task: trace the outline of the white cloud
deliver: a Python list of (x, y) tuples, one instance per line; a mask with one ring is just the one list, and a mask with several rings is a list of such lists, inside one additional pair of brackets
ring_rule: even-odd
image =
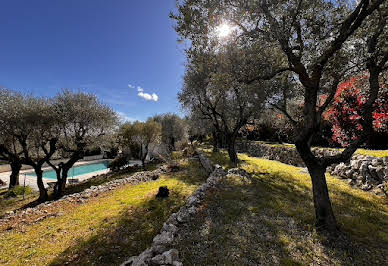
[(132, 122), (136, 121), (136, 119), (128, 116), (125, 113), (117, 111), (116, 113), (118, 114), (119, 118), (122, 123), (128, 122)]
[(158, 97), (154, 92), (152, 95), (148, 93), (145, 93), (141, 91), (138, 94), (138, 96), (144, 98), (145, 100), (152, 101), (156, 101), (154, 102), (158, 101)]
[[(142, 98), (148, 101), (153, 101), (157, 102), (159, 100), (159, 96), (155, 93), (149, 94), (151, 93), (146, 93), (142, 87), (138, 86), (137, 85), (137, 90), (138, 94), (137, 95)], [(128, 83), (128, 87), (132, 89), (133, 89), (136, 87)]]

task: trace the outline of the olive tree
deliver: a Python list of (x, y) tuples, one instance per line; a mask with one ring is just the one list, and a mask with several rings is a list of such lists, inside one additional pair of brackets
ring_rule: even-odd
[(23, 95), (12, 92), (6, 89), (0, 89), (0, 129), (1, 127), (0, 136), (0, 159), (6, 161), (10, 164), (11, 168), (10, 180), (9, 185), (9, 189), (13, 188), (14, 186), (19, 185), (19, 173), (22, 166), (22, 158), (23, 152), (17, 140), (17, 136), (18, 132), (15, 123), (20, 111), (19, 108), (22, 104), (24, 100)]
[(161, 139), (162, 143), (166, 145), (169, 151), (175, 151), (177, 142), (185, 141), (187, 138), (187, 126), (182, 118), (175, 114), (167, 113), (169, 114), (165, 114), (154, 116), (152, 119), (160, 124), (162, 128), (162, 137)]
[(192, 50), (190, 53), (190, 59), (187, 65), (184, 80), (184, 86), (182, 90), (179, 94), (179, 99), (184, 108), (188, 109), (192, 113), (200, 113), (205, 120), (211, 121), (214, 127), (214, 138), (217, 142), (221, 137), (226, 140), (227, 147), (230, 160), (235, 163), (238, 161), (235, 145), (239, 130), (252, 118), (259, 115), (268, 96), (269, 91), (265, 85), (264, 81), (249, 84), (245, 82), (246, 76), (253, 75), (255, 71), (250, 70), (260, 59), (257, 47), (252, 47), (245, 49), (237, 48), (233, 42), (223, 46), (216, 46), (206, 50)]
[[(265, 43), (272, 46), (282, 64), (268, 70), (266, 75), (254, 77), (251, 82), (262, 79), (270, 79), (281, 73), (288, 71), (294, 75), (303, 88), (303, 124), (295, 143), (298, 151), (309, 171), (313, 186), (313, 195), (317, 228), (336, 234), (338, 227), (331, 205), (324, 171), (329, 165), (349, 160), (358, 147), (364, 142), (373, 128), (372, 121), (373, 106), (380, 90), (379, 81), (382, 72), (387, 69), (388, 52), (387, 41), (387, 1), (381, 0), (340, 1), (314, 0), (282, 0), (274, 1), (262, 0), (258, 1), (242, 0), (186, 0), (178, 3), (178, 13), (171, 16), (177, 21), (176, 30), (181, 36), (190, 40), (193, 46), (202, 47), (204, 38), (224, 20), (238, 29), (236, 33), (248, 43)], [(331, 105), (339, 83), (350, 75), (365, 71), (369, 76), (369, 97), (363, 108), (362, 117), (363, 132), (358, 139), (349, 144), (344, 151), (336, 155), (323, 157), (313, 153), (311, 149), (311, 140), (321, 129), (323, 112)], [(320, 102), (319, 98), (323, 94), (327, 95), (326, 101)]]
[(131, 153), (141, 160), (143, 168), (145, 169), (145, 161), (150, 152), (151, 145), (154, 145), (160, 142), (162, 132), (162, 128), (160, 124), (150, 119), (146, 122), (141, 122), (137, 121), (133, 123), (128, 122), (124, 124), (120, 127), (119, 134), (119, 142), (123, 148), (129, 148), (131, 151)]
[(56, 118), (55, 131), (58, 139), (57, 148), (65, 160), (57, 165), (49, 161), (48, 164), (55, 170), (57, 177), (57, 182), (54, 188), (54, 192), (56, 199), (61, 196), (66, 184), (69, 171), (77, 161), (83, 158), (86, 150), (90, 147), (103, 144), (106, 135), (110, 135), (114, 130), (118, 122), (117, 114), (108, 106), (100, 102), (94, 94), (90, 94), (79, 92), (72, 92), (68, 90), (64, 90), (53, 99), (53, 114)]

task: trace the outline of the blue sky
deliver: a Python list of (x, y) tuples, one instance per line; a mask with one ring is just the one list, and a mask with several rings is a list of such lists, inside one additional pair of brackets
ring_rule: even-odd
[(175, 0), (32, 0), (2, 0), (0, 11), (0, 86), (40, 96), (53, 96), (63, 88), (92, 92), (99, 96), (101, 100), (131, 119), (143, 120), (157, 113), (173, 112), (180, 113), (180, 108), (176, 93), (181, 89), (185, 58), (183, 45), (177, 43), (177, 36), (173, 28), (173, 23), (168, 16), (175, 8)]

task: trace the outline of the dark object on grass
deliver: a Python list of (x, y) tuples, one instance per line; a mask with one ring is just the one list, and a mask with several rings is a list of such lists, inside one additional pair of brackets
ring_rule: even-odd
[(159, 175), (157, 174), (153, 175), (151, 178), (153, 179), (151, 180), (155, 180), (159, 179)]
[(155, 196), (158, 198), (164, 198), (169, 197), (169, 190), (167, 186), (161, 186), (163, 187), (159, 187), (159, 190), (157, 195)]

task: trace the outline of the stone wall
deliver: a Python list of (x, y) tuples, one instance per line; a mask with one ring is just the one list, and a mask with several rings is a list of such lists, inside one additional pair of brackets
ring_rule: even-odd
[(114, 180), (101, 185), (91, 187), (81, 192), (63, 196), (61, 199), (55, 201), (51, 201), (40, 204), (33, 208), (28, 208), (24, 210), (10, 211), (3, 217), (0, 218), (0, 227), (10, 227), (7, 229), (12, 229), (12, 225), (15, 220), (19, 220), (24, 219), (28, 216), (37, 216), (37, 222), (42, 220), (51, 216), (55, 216), (57, 214), (50, 214), (47, 210), (52, 206), (58, 205), (62, 202), (76, 202), (82, 204), (86, 202), (91, 198), (95, 197), (104, 192), (115, 189), (121, 186), (128, 184), (137, 184), (150, 181), (157, 180), (161, 174), (164, 174), (170, 171), (168, 165), (164, 165), (153, 171), (148, 171), (138, 172), (131, 175), (125, 178)]
[[(378, 158), (356, 154), (354, 154), (349, 163), (341, 163), (337, 165), (333, 165), (327, 168), (327, 172), (339, 178), (344, 179), (351, 185), (366, 191), (372, 191), (378, 194), (386, 194), (388, 185), (388, 157), (382, 158)], [(240, 142), (236, 144), (238, 152), (245, 152), (252, 156), (265, 158), (270, 160), (274, 160), (299, 167), (305, 167), (305, 166), (296, 149), (293, 145), (268, 144), (257, 142)], [(318, 155), (334, 155), (340, 151), (333, 149), (314, 148), (313, 152)]]
[(179, 256), (179, 251), (171, 247), (176, 237), (178, 236), (183, 225), (196, 215), (199, 210), (200, 204), (204, 197), (207, 190), (217, 185), (222, 179), (226, 177), (228, 173), (222, 169), (219, 165), (213, 166), (205, 154), (199, 152), (199, 158), (202, 165), (206, 171), (210, 171), (210, 169), (214, 169), (211, 173), (206, 182), (201, 187), (197, 189), (184, 206), (177, 212), (172, 214), (164, 224), (160, 234), (154, 237), (151, 247), (142, 252), (139, 256), (135, 256), (130, 258), (121, 265), (123, 266), (166, 265), (170, 265), (179, 266), (183, 265)]

